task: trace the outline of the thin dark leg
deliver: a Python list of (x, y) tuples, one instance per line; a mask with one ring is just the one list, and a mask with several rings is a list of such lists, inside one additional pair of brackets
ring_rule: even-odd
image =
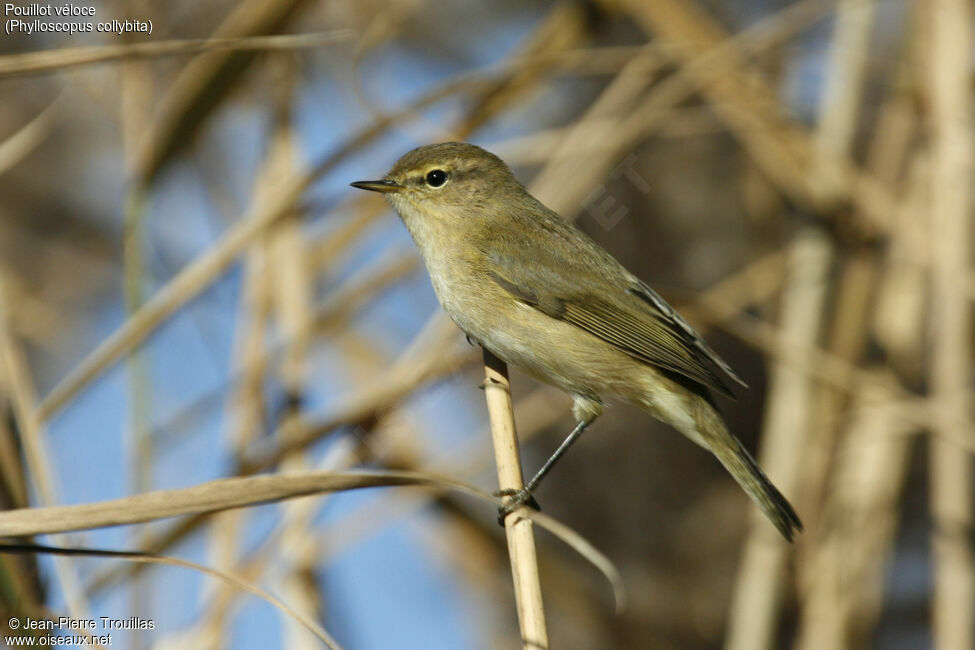
[(499, 507), (499, 524), (503, 525), (504, 520), (506, 516), (523, 505), (528, 505), (533, 508), (539, 509), (533, 497), (533, 493), (543, 479), (556, 463), (566, 452), (592, 422), (595, 418), (579, 421), (573, 430), (532, 478), (525, 487), (520, 490), (503, 490), (497, 493), (498, 496), (506, 496), (511, 497), (507, 502)]
[(537, 488), (541, 481), (570, 447), (581, 435), (593, 420), (580, 421), (573, 430), (561, 444), (553, 454), (543, 465), (529, 482), (524, 489), (531, 493)]

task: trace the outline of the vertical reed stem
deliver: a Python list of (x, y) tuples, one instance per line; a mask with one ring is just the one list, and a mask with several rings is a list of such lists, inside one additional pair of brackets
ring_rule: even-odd
[(931, 485), (930, 499), (933, 518), (932, 551), (934, 562), (933, 630), (936, 649), (972, 648), (975, 643), (972, 612), (975, 607), (975, 555), (972, 544), (975, 480), (971, 455), (947, 440), (962, 422), (968, 422), (972, 412), (970, 398), (972, 317), (970, 301), (961, 279), (971, 272), (971, 176), (975, 154), (972, 143), (970, 68), (972, 7), (966, 0), (940, 0), (930, 3), (931, 36), (930, 69), (932, 120), (932, 160), (931, 227), (932, 231), (931, 344), (931, 391), (936, 410), (935, 435), (932, 439), (929, 469)]
[[(549, 647), (538, 569), (532, 522), (514, 512), (505, 517), (505, 526), (510, 557), (523, 647), (532, 650), (545, 649)], [(484, 353), (485, 377), (484, 387), (490, 421), (500, 488), (518, 490), (524, 486), (506, 364), (485, 349)]]

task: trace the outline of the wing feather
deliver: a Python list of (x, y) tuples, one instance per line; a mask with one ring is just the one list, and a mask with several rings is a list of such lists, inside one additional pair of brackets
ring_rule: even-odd
[[(489, 277), (512, 296), (551, 317), (566, 321), (609, 343), (642, 362), (677, 373), (728, 396), (734, 397), (723, 376), (745, 385), (679, 314), (647, 285), (633, 276), (613, 258), (570, 224), (547, 222), (533, 236), (520, 238), (520, 251), (529, 241), (534, 253), (528, 261), (498, 252), (511, 248), (494, 244), (484, 248), (490, 262)], [(568, 260), (552, 251), (566, 248), (566, 243), (575, 256)]]

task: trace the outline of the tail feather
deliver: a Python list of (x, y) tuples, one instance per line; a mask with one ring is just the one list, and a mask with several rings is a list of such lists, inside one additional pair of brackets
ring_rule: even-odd
[(735, 436), (730, 433), (716, 410), (703, 399), (699, 400), (694, 419), (697, 425), (696, 435), (691, 437), (710, 450), (749, 496), (771, 521), (787, 541), (792, 542), (796, 531), (802, 531), (803, 527), (801, 521), (790, 503), (770, 481), (754, 459)]
[(789, 502), (770, 481), (753, 458), (737, 439), (731, 436), (732, 440), (735, 444), (733, 449), (726, 450), (730, 453), (719, 453), (713, 450), (721, 463), (725, 466), (743, 489), (765, 514), (787, 541), (792, 542), (796, 531), (803, 531), (803, 526), (797, 514)]

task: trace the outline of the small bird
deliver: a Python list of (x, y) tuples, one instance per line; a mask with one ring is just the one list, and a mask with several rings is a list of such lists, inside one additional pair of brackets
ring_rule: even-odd
[(802, 526), (797, 514), (723, 422), (708, 391), (712, 390), (733, 398), (728, 381), (746, 385), (675, 310), (592, 239), (533, 197), (498, 156), (471, 144), (450, 142), (419, 147), (401, 157), (382, 180), (353, 182), (352, 187), (383, 193), (398, 213), (419, 249), (442, 307), (467, 336), (504, 361), (572, 395), (576, 427), (538, 473), (501, 508), (502, 517), (525, 504), (534, 505), (533, 493), (552, 466), (602, 411), (608, 399), (630, 402), (712, 452), (788, 541)]

